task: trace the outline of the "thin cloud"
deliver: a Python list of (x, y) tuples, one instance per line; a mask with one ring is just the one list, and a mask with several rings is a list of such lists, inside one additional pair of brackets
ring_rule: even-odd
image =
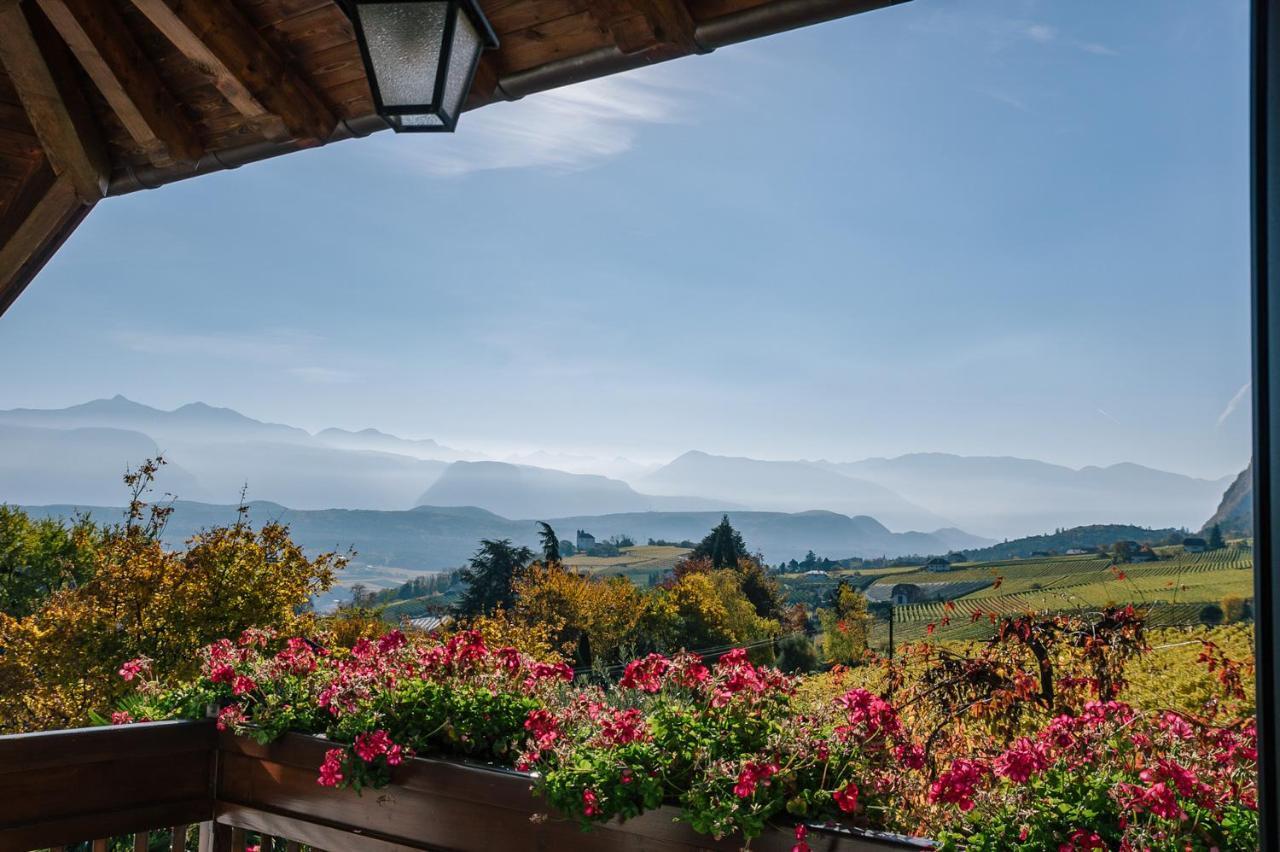
[(1121, 421), (1103, 409), (1097, 408), (1097, 412), (1104, 417), (1109, 420), (1119, 425)]
[(220, 359), (260, 362), (277, 362), (295, 357), (301, 352), (322, 342), (317, 336), (291, 330), (273, 330), (254, 335), (193, 334), (122, 331), (113, 335), (114, 342), (126, 349), (140, 353), (169, 356), (182, 355), (195, 355)]
[(1020, 111), (1029, 113), (1031, 111), (1028, 105), (1023, 101), (1007, 93), (999, 91), (986, 89), (981, 89), (980, 93), (990, 98)]
[(1117, 51), (1103, 44), (1095, 42), (1072, 41), (1071, 44), (1078, 49), (1091, 54), (1107, 56), (1115, 56), (1119, 55)]
[(1227, 404), (1217, 419), (1216, 428), (1220, 428), (1232, 415), (1247, 398), (1251, 388), (1251, 382), (1246, 382), (1236, 393)]
[(665, 82), (662, 76), (635, 74), (604, 78), (529, 96), (516, 102), (495, 104), (465, 115), (462, 120), (465, 132), (452, 137), (438, 136), (428, 140), (387, 137), (379, 139), (379, 154), (405, 158), (430, 175), (448, 177), (495, 169), (537, 168), (565, 172), (581, 171), (631, 150), (642, 127), (680, 121), (689, 92), (687, 87)]
[(956, 37), (977, 38), (983, 41), (991, 51), (1000, 51), (1030, 42), (1046, 46), (1063, 46), (1096, 55), (1114, 56), (1117, 52), (1105, 44), (1075, 37), (1046, 22), (1011, 16), (973, 14), (969, 8), (944, 11), (936, 11), (931, 15), (910, 25), (913, 30)]
[(1038, 23), (1032, 23), (1025, 26), (1024, 31), (1026, 37), (1033, 41), (1041, 43), (1048, 43), (1054, 41), (1057, 37), (1057, 30), (1053, 27), (1046, 24)]
[(349, 370), (316, 366), (304, 366), (287, 369), (287, 373), (311, 384), (346, 384), (358, 381), (361, 377), (359, 373)]
[(218, 334), (192, 334), (122, 331), (112, 335), (116, 344), (130, 351), (167, 358), (215, 361), (277, 368), (294, 378), (310, 384), (343, 384), (358, 381), (362, 374), (346, 368), (334, 368), (316, 364), (316, 360), (323, 360), (327, 341), (318, 335), (291, 329), (273, 329), (250, 335)]

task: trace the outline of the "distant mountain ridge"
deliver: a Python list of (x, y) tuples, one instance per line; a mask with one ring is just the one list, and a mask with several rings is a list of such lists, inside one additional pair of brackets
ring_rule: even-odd
[(200, 402), (189, 403), (168, 411), (141, 404), (120, 395), (107, 399), (99, 399), (61, 409), (13, 409), (0, 411), (0, 422), (12, 425), (47, 428), (108, 427), (142, 432), (161, 444), (173, 440), (252, 440), (307, 441), (311, 436), (305, 430), (291, 426), (255, 420), (228, 408), (220, 408)]
[[(518, 544), (537, 547), (539, 529), (536, 520), (512, 520), (475, 507), (421, 507), (407, 511), (339, 510), (294, 510), (268, 501), (250, 502), (250, 521), (278, 520), (290, 524), (294, 540), (312, 552), (355, 548), (358, 562), (423, 571), (453, 569), (463, 564), (483, 538), (509, 538)], [(730, 511), (728, 516), (752, 548), (761, 551), (770, 562), (803, 558), (808, 548), (824, 554), (874, 557), (938, 553), (990, 543), (956, 530), (942, 530), (935, 533), (893, 533), (872, 518), (846, 516), (828, 512), (787, 513)], [(642, 543), (650, 538), (673, 540), (700, 539), (721, 519), (721, 512), (643, 512), (545, 518), (563, 538), (582, 528), (602, 539), (623, 533)], [(236, 507), (178, 500), (165, 532), (165, 541), (176, 546), (201, 529), (236, 520)], [(77, 505), (25, 506), (28, 511), (38, 516), (69, 517), (84, 511), (103, 522), (121, 518), (122, 507)]]
[(873, 458), (848, 463), (812, 462), (815, 466), (874, 482), (952, 519), (959, 527), (991, 537), (1021, 537), (1052, 529), (1103, 523), (1122, 523), (1145, 527), (1196, 527), (1216, 504), (1228, 479), (1206, 480), (1129, 463), (1076, 469), (1035, 460), (1007, 457), (960, 456), (940, 453), (919, 453), (890, 458)]
[(170, 461), (158, 485), (187, 499), (216, 504), (233, 501), (247, 485), (249, 496), (301, 509), (407, 509), (422, 501), (439, 506), (473, 505), (505, 516), (596, 515), (607, 512), (744, 509), (792, 514), (819, 509), (850, 517), (871, 516), (893, 531), (959, 529), (993, 539), (1024, 537), (1055, 528), (1117, 523), (1152, 528), (1197, 527), (1216, 507), (1230, 479), (1205, 480), (1128, 463), (1076, 469), (1029, 459), (922, 453), (849, 462), (763, 460), (690, 451), (657, 468), (629, 461), (538, 451), (509, 458), (498, 467), (467, 467), (487, 458), (425, 438), (404, 438), (374, 429), (325, 429), (313, 434), (291, 425), (256, 420), (233, 410), (196, 402), (167, 411), (117, 396), (59, 409), (0, 410), (0, 427), (29, 430), (0, 447), (0, 500), (18, 503), (112, 503), (124, 469), (159, 451)]
[(636, 480), (637, 488), (647, 493), (718, 498), (739, 503), (756, 510), (788, 512), (823, 509), (848, 515), (871, 515), (892, 528), (900, 530), (932, 529), (953, 526), (948, 519), (904, 499), (896, 492), (884, 486), (802, 462), (788, 461), (769, 461), (738, 457), (719, 456), (700, 451), (689, 451), (657, 470)]
[(555, 470), (498, 462), (471, 462), (461, 461), (451, 464), (417, 501), (418, 506), (477, 506), (506, 517), (526, 517), (629, 512), (719, 510), (737, 508), (738, 504), (695, 497), (677, 497), (641, 495), (625, 482), (597, 475), (573, 474)]
[[(232, 500), (246, 487), (248, 495), (306, 509), (342, 508), (405, 509), (462, 453), (429, 440), (414, 441), (371, 430), (356, 432), (334, 429), (312, 435), (302, 428), (256, 420), (233, 410), (196, 402), (167, 411), (117, 396), (59, 409), (13, 409), (0, 411), (0, 427), (25, 430), (22, 442), (12, 440), (0, 448), (0, 500), (14, 503), (77, 502), (111, 504), (122, 495), (121, 474), (148, 457), (163, 454), (169, 463), (159, 477), (157, 487), (193, 500), (218, 503)], [(65, 463), (68, 458), (80, 459), (76, 466)]]
[(452, 461), (477, 458), (478, 454), (458, 450), (442, 445), (431, 439), (406, 439), (371, 428), (355, 431), (333, 428), (327, 428), (315, 434), (314, 438), (325, 445), (340, 449), (383, 452), (406, 455), (425, 460)]

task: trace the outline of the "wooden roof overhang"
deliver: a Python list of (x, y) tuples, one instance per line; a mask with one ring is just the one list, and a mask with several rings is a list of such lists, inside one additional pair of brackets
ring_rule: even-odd
[[(105, 198), (385, 129), (376, 113), (351, 23), (337, 0), (0, 0), (0, 315), (10, 305), (95, 204)], [(484, 54), (466, 105), (470, 109), (727, 45), (898, 3), (905, 0), (479, 0), (502, 45)]]

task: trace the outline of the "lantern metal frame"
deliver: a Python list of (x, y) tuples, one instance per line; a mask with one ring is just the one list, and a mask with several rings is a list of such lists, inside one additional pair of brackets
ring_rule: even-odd
[[(480, 57), (485, 50), (496, 49), (499, 45), (498, 38), (475, 0), (342, 0), (342, 5), (352, 23), (366, 72), (376, 112), (397, 132), (454, 132), (474, 79)], [(434, 3), (447, 6), (432, 97), (429, 103), (388, 106), (384, 103), (371, 53), (358, 10), (360, 6), (421, 4)], [(472, 59), (466, 75), (463, 92), (454, 114), (448, 112), (443, 101), (452, 59), (454, 34), (457, 18), (461, 13), (468, 16), (480, 40), (480, 48)], [(403, 117), (432, 115), (440, 119), (440, 124), (406, 124)]]

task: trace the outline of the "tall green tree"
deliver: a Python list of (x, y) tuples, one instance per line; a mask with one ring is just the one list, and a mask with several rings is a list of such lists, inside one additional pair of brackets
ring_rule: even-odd
[(102, 531), (84, 515), (69, 523), (50, 518), (34, 519), (18, 508), (0, 504), (0, 612), (19, 618), (33, 613), (50, 594), (64, 588), (73, 588), (86, 582), (93, 574), (95, 552), (102, 538)]
[(540, 544), (542, 551), (542, 562), (546, 565), (559, 565), (562, 560), (558, 538), (552, 527), (547, 522), (538, 522), (540, 529)]
[(528, 547), (515, 547), (509, 539), (495, 540), (482, 540), (480, 548), (470, 559), (467, 567), (458, 572), (460, 579), (467, 585), (456, 607), (457, 614), (464, 617), (490, 614), (499, 608), (511, 609), (515, 602), (514, 585), (534, 556)]
[(1209, 534), (1208, 547), (1214, 550), (1225, 547), (1225, 543), (1220, 524), (1215, 523), (1212, 527)]
[(722, 516), (722, 521), (696, 546), (690, 556), (695, 559), (701, 558), (710, 559), (713, 569), (736, 568), (740, 559), (748, 555), (747, 547), (740, 533), (733, 528), (727, 515)]

